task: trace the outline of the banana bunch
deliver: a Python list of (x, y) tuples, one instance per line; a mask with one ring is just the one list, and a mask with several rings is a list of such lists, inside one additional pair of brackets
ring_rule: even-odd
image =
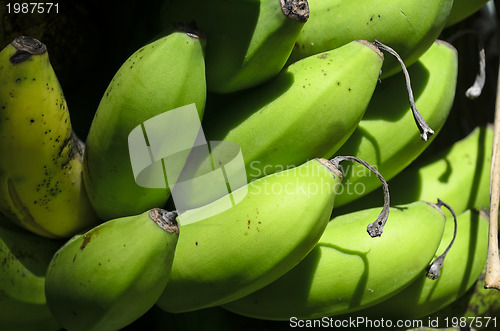
[(97, 218), (91, 206), (82, 181), (84, 144), (73, 133), (67, 104), (60, 85), (50, 63), (46, 45), (35, 39), (28, 37), (18, 37), (0, 52), (0, 149), (0, 213), (13, 222), (39, 235), (49, 238), (67, 238), (84, 229), (97, 223)]
[[(499, 297), (478, 289), (486, 263), (489, 220), (482, 210), (490, 205), (489, 190), (494, 131), (486, 122), (457, 129), (449, 119), (456, 116), (456, 96), (460, 85), (459, 48), (445, 41), (447, 33), (485, 4), (484, 0), (471, 1), (449, 0), (420, 1), (412, 0), (251, 0), (177, 1), (159, 0), (155, 17), (147, 17), (159, 31), (137, 45), (137, 37), (121, 35), (122, 49), (135, 49), (121, 58), (97, 59), (114, 74), (85, 78), (103, 87), (84, 140), (77, 138), (64, 94), (48, 57), (47, 45), (31, 37), (18, 37), (0, 52), (0, 330), (113, 330), (128, 329), (203, 328), (186, 320), (208, 316), (215, 329), (233, 329), (234, 323), (255, 329), (280, 327), (292, 319), (313, 321), (332, 316), (336, 319), (424, 319), (497, 315)], [(438, 150), (435, 140), (446, 147)]]

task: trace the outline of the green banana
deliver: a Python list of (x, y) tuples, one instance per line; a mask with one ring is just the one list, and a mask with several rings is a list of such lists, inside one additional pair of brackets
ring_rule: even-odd
[(48, 306), (54, 317), (64, 328), (71, 330), (117, 330), (131, 323), (148, 311), (155, 303), (168, 281), (180, 229), (175, 219), (177, 213), (156, 208), (141, 214), (116, 219), (105, 222), (83, 234), (75, 236), (57, 251), (51, 261), (46, 274), (45, 289)]
[(83, 229), (97, 223), (97, 219), (88, 199), (82, 182), (83, 154), (84, 146), (72, 131), (67, 104), (55, 73), (50, 63), (46, 45), (35, 39), (23, 36), (17, 38), (0, 52), (0, 154), (4, 157), (0, 158), (0, 213), (13, 222), (39, 235), (50, 238), (58, 238), (69, 237)]
[[(436, 41), (424, 55), (413, 65), (408, 69), (412, 79), (412, 85), (416, 105), (427, 122), (436, 132), (428, 141), (422, 142), (418, 137), (418, 133), (413, 129), (414, 121), (407, 98), (406, 90), (403, 84), (404, 78), (402, 73), (384, 80), (376, 89), (363, 118), (354, 132), (339, 150), (338, 153), (344, 155), (354, 155), (374, 165), (389, 180), (395, 176), (405, 168), (425, 150), (437, 135), (445, 123), (453, 104), (457, 80), (458, 66), (457, 50), (451, 45), (442, 41)], [(376, 189), (379, 185), (375, 178), (356, 165), (343, 170), (345, 184), (336, 201), (336, 207), (342, 206), (363, 196)], [(433, 202), (434, 199), (422, 199)]]
[[(455, 301), (473, 286), (485, 267), (487, 254), (488, 222), (487, 218), (472, 210), (468, 210), (457, 217), (457, 236), (454, 243), (447, 256), (439, 278), (434, 280), (422, 275), (403, 291), (376, 305), (356, 313), (370, 318), (399, 319), (420, 319), (441, 309)], [(454, 230), (454, 224), (448, 217), (440, 246), (436, 252), (435, 258), (444, 250), (452, 238)]]
[(45, 274), (52, 256), (63, 244), (59, 241), (44, 238), (19, 228), (15, 229), (8, 229), (0, 226), (0, 329), (9, 331), (18, 330), (58, 330), (59, 326), (52, 316), (47, 305), (44, 290)]
[[(290, 55), (289, 64), (305, 57), (339, 47), (355, 39), (378, 40), (394, 48), (404, 60), (407, 66), (417, 61), (437, 38), (444, 27), (454, 0), (421, 1), (417, 0), (390, 0), (376, 1), (372, 0), (358, 1), (334, 0), (309, 0), (310, 16), (304, 27), (298, 36), (295, 47)], [(382, 77), (387, 77), (401, 70), (398, 63), (391, 58), (384, 62)]]
[(454, 0), (450, 13), (447, 19), (446, 26), (447, 27), (451, 26), (461, 21), (462, 21), (476, 12), (486, 4), (489, 0)]
[[(339, 183), (341, 175), (337, 170), (337, 158), (330, 161), (323, 159), (313, 159), (297, 167), (263, 177), (233, 192), (233, 196), (244, 195), (240, 202), (232, 207), (200, 221), (193, 221), (195, 214), (186, 214), (180, 220), (181, 232), (172, 269), (171, 278), (157, 304), (162, 309), (168, 312), (183, 312), (220, 305), (244, 296), (265, 286), (278, 278), (302, 260), (313, 247), (320, 237), (327, 224), (333, 208), (336, 187)], [(388, 199), (387, 203), (376, 221), (368, 226), (369, 232), (373, 224), (385, 223), (388, 206)], [(219, 207), (216, 201), (200, 209), (202, 213), (210, 213)], [(369, 237), (363, 228), (360, 234)]]
[(128, 58), (115, 75), (103, 96), (91, 125), (87, 138), (87, 148), (85, 154), (84, 182), (91, 202), (99, 218), (105, 220), (138, 214), (155, 207), (162, 207), (170, 196), (168, 188), (149, 188), (140, 186), (136, 183), (129, 154), (129, 144), (128, 137), (132, 130), (154, 116), (182, 106), (195, 104), (200, 118), (204, 110), (206, 94), (205, 72), (202, 42), (196, 35), (188, 32), (174, 31), (138, 50)]
[(165, 26), (178, 22), (189, 22), (194, 21), (196, 25), (207, 38), (206, 55), (206, 65), (207, 87), (209, 91), (219, 93), (227, 93), (243, 90), (260, 84), (270, 79), (278, 74), (284, 66), (293, 48), (295, 41), (309, 14), (307, 0), (263, 0), (251, 1), (243, 0), (235, 1), (217, 0), (213, 1), (185, 0), (166, 4), (164, 11)]
[[(493, 141), (493, 129), (488, 126), (476, 128), (465, 137), (448, 148), (425, 159), (418, 159), (389, 182), (391, 189), (391, 199), (393, 204), (403, 204), (418, 200), (432, 200), (438, 197), (445, 201), (452, 201), (455, 212), (459, 214), (468, 209), (489, 208), (489, 191), (491, 156)], [(374, 207), (380, 205), (380, 199), (374, 191), (366, 196), (336, 210), (339, 213), (348, 213), (358, 209)]]
[(376, 85), (383, 60), (383, 55), (375, 46), (365, 41), (354, 41), (335, 50), (306, 58), (293, 64), (268, 83), (253, 89), (226, 98), (208, 99), (203, 125), (205, 134), (211, 140), (227, 141), (238, 144), (242, 151), (248, 182), (281, 170), (297, 166), (316, 157), (331, 157), (355, 129), (365, 111)]
[(300, 319), (310, 319), (343, 314), (359, 310), (380, 302), (397, 293), (416, 279), (422, 274), (438, 247), (443, 234), (445, 219), (444, 215), (436, 205), (420, 201), (391, 208), (390, 222), (386, 226), (384, 237), (373, 239), (362, 234), (363, 221), (376, 215), (378, 208), (363, 210), (333, 218), (315, 247), (304, 260), (281, 278), (262, 289), (243, 298), (223, 305), (229, 311), (249, 317), (272, 320), (289, 320), (291, 316)]

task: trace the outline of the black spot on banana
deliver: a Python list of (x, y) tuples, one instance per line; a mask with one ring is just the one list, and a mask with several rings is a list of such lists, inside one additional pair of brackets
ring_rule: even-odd
[(0, 158), (0, 212), (13, 222), (37, 234), (51, 238), (69, 237), (82, 230), (97, 223), (97, 218), (90, 204), (82, 182), (83, 154), (83, 144), (73, 133), (66, 101), (55, 73), (50, 63), (46, 46), (39, 41), (30, 37), (20, 36), (0, 52), (0, 155), (8, 156)]
[(45, 289), (48, 305), (55, 319), (67, 330), (118, 330), (130, 324), (149, 310), (156, 302), (168, 280), (179, 234), (179, 228), (175, 218), (178, 213), (157, 209), (153, 209), (138, 215), (120, 218), (105, 222), (83, 234), (76, 235), (57, 251), (51, 261), (46, 274)]

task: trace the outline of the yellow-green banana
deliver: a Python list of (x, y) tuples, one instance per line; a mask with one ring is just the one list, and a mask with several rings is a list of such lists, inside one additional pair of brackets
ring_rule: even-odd
[[(404, 169), (425, 150), (443, 126), (453, 105), (457, 80), (458, 62), (456, 49), (451, 45), (442, 41), (436, 41), (426, 53), (418, 61), (408, 69), (410, 75), (416, 105), (427, 122), (436, 132), (428, 141), (424, 142), (419, 139), (418, 132), (414, 128), (414, 120), (408, 103), (403, 74), (399, 74), (384, 80), (376, 89), (363, 118), (354, 132), (340, 149), (338, 153), (342, 155), (354, 155), (377, 167), (386, 179), (391, 179)], [(347, 169), (343, 168), (345, 176), (343, 189), (339, 194), (335, 204), (337, 208), (363, 196), (374, 190), (379, 186), (376, 177), (372, 176), (356, 165), (349, 164)], [(436, 197), (423, 200), (434, 201)]]
[(8, 229), (0, 226), (0, 329), (8, 331), (21, 330), (58, 330), (59, 326), (52, 316), (47, 305), (44, 290), (45, 274), (53, 254), (62, 246), (62, 242), (44, 238), (19, 228), (15, 229)]
[(271, 81), (254, 89), (245, 91), (227, 98), (223, 96), (212, 103), (208, 100), (203, 126), (206, 136), (212, 140), (228, 141), (238, 144), (241, 149), (249, 181), (286, 169), (297, 166), (316, 157), (331, 157), (353, 132), (363, 115), (375, 88), (384, 56), (374, 45), (365, 41), (354, 41), (342, 47), (306, 58), (291, 65)]
[(446, 22), (446, 27), (453, 25), (465, 19), (476, 12), (488, 2), (488, 0), (454, 0), (451, 10)]
[[(332, 211), (336, 187), (339, 183), (341, 174), (337, 171), (336, 158), (330, 161), (323, 159), (313, 159), (297, 167), (263, 177), (233, 192), (234, 196), (243, 195), (241, 202), (215, 215), (195, 222), (190, 214), (180, 219), (181, 232), (172, 269), (171, 278), (157, 304), (164, 310), (170, 312), (184, 312), (223, 304), (242, 297), (265, 286), (281, 276), (301, 261), (314, 246), (325, 229)], [(206, 213), (219, 208), (217, 201), (200, 209)], [(374, 223), (385, 222), (388, 212), (385, 207)], [(360, 236), (364, 236), (372, 240), (366, 232), (366, 224), (362, 224), (364, 228), (359, 228)]]
[(103, 96), (99, 105), (88, 134), (85, 156), (84, 183), (91, 202), (99, 217), (104, 220), (139, 214), (149, 209), (163, 206), (170, 196), (169, 188), (150, 188), (137, 185), (133, 171), (129, 151), (129, 135), (131, 131), (153, 117), (179, 107), (195, 104), (200, 118), (204, 111), (206, 92), (205, 71), (202, 41), (195, 35), (189, 32), (175, 31), (141, 48), (129, 57), (117, 72)]
[[(292, 62), (304, 57), (333, 49), (356, 39), (363, 39), (371, 41), (377, 40), (392, 47), (404, 60), (407, 66), (415, 62), (432, 44), (438, 37), (444, 26), (452, 6), (453, 0), (420, 1), (416, 0), (385, 0), (379, 1), (369, 0), (359, 1), (335, 0), (309, 0), (310, 16), (300, 33), (288, 62)], [(399, 64), (392, 58), (384, 62), (382, 77), (386, 77), (400, 71)]]
[(148, 311), (155, 303), (168, 281), (180, 229), (175, 219), (177, 213), (156, 208), (141, 214), (116, 219), (105, 222), (83, 234), (76, 235), (57, 251), (51, 261), (46, 274), (45, 291), (49, 308), (56, 320), (67, 330), (118, 330), (134, 321)]
[(83, 156), (84, 146), (72, 131), (68, 109), (61, 87), (50, 63), (47, 48), (43, 43), (33, 38), (23, 36), (17, 38), (0, 52), (0, 156), (0, 213), (17, 224), (37, 234), (51, 238), (70, 237), (79, 231), (96, 223), (97, 219), (86, 194), (82, 180)]
[(402, 205), (391, 209), (391, 213), (383, 236), (379, 238), (370, 238), (362, 233), (365, 221), (374, 217), (378, 212), (378, 208), (363, 210), (333, 218), (315, 247), (304, 260), (281, 278), (262, 289), (243, 298), (223, 305), (229, 311), (249, 317), (272, 320), (289, 320), (292, 316), (301, 319), (310, 319), (343, 314), (359, 310), (380, 302), (397, 293), (416, 279), (423, 273), (437, 250), (443, 234), (445, 222), (445, 216), (438, 207), (430, 203), (420, 201), (406, 205)]
[[(357, 312), (357, 315), (373, 318), (382, 318), (395, 320), (400, 319), (420, 319), (445, 307), (464, 295), (474, 284), (484, 269), (487, 255), (488, 221), (486, 217), (480, 215), (476, 210), (468, 210), (457, 216), (457, 235), (443, 265), (439, 278), (434, 280), (422, 275), (400, 293), (370, 308)], [(453, 220), (447, 218), (445, 228), (440, 247), (437, 249), (435, 257), (442, 253), (453, 237), (454, 227)]]
[[(476, 128), (465, 137), (439, 153), (425, 159), (418, 159), (411, 165), (391, 180), (389, 182), (391, 190), (391, 203), (396, 204), (403, 204), (418, 200), (433, 200), (439, 197), (444, 201), (450, 201), (457, 215), (468, 209), (474, 208), (478, 209), (489, 208), (489, 189), (492, 145), (493, 141), (493, 129), (488, 126)], [(360, 208), (368, 208), (380, 205), (380, 199), (376, 191), (366, 196), (340, 208), (335, 212), (344, 213), (351, 212)]]
[(166, 25), (178, 22), (194, 22), (207, 39), (206, 59), (207, 86), (210, 91), (220, 93), (228, 93), (246, 89), (265, 82), (279, 73), (285, 64), (293, 48), (295, 41), (309, 14), (307, 0), (259, 0), (255, 1), (239, 0), (228, 1), (224, 0), (207, 1), (199, 0), (175, 1), (166, 5), (164, 11), (164, 20)]

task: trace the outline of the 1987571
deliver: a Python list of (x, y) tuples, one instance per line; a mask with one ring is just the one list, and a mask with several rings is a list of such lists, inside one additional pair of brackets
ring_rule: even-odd
[(59, 13), (59, 3), (47, 2), (40, 3), (36, 2), (24, 2), (20, 3), (15, 2), (15, 3), (6, 3), (7, 13), (20, 14), (30, 14)]

